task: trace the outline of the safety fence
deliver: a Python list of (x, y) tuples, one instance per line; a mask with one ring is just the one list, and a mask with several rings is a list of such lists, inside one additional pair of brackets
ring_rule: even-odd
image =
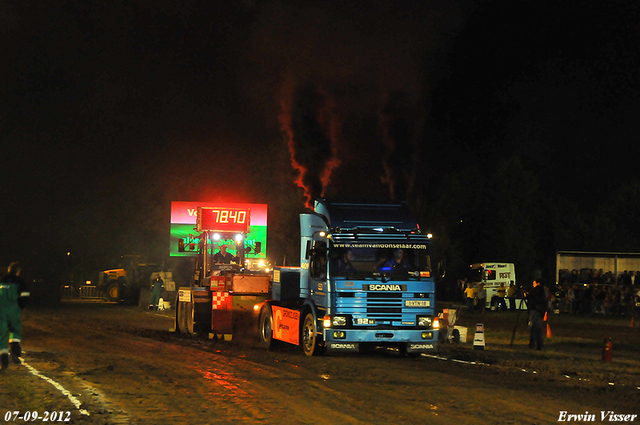
[(96, 299), (104, 298), (105, 296), (104, 291), (100, 288), (93, 286), (89, 285), (81, 286), (76, 290), (73, 286), (65, 285), (61, 287), (61, 297), (64, 298)]
[(79, 289), (79, 297), (82, 298), (102, 298), (105, 296), (103, 290), (95, 286), (81, 286)]

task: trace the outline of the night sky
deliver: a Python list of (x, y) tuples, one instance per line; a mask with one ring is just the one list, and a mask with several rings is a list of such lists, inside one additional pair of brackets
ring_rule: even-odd
[(269, 203), (269, 249), (276, 260), (297, 250), (297, 216), (315, 196), (407, 200), (430, 217), (442, 184), (454, 173), (475, 165), (489, 175), (502, 159), (517, 155), (524, 169), (534, 174), (545, 196), (587, 212), (620, 186), (636, 179), (640, 169), (637, 144), (640, 131), (640, 5), (631, 1), (328, 1), (314, 2), (258, 1), (138, 0), (95, 2), (38, 0), (0, 3), (2, 177), (0, 187), (0, 265), (19, 259), (31, 276), (58, 276), (75, 266), (91, 272), (117, 266), (118, 255), (140, 254), (159, 262), (168, 256), (170, 201), (217, 201)]

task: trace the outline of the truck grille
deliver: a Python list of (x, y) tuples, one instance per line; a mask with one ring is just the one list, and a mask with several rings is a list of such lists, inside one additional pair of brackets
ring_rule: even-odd
[(338, 311), (345, 314), (350, 314), (355, 317), (369, 318), (377, 321), (384, 321), (415, 320), (415, 314), (410, 317), (403, 318), (402, 312), (403, 302), (402, 293), (395, 293), (337, 292), (338, 296), (336, 300)]

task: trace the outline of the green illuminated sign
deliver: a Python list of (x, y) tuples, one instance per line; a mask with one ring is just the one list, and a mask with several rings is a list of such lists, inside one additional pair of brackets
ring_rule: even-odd
[[(191, 257), (197, 254), (202, 233), (196, 231), (197, 225), (197, 211), (198, 207), (222, 210), (237, 210), (250, 211), (249, 231), (245, 234), (244, 247), (251, 250), (245, 253), (245, 258), (252, 258), (265, 259), (267, 250), (267, 204), (245, 204), (198, 202), (172, 202), (170, 236), (170, 256), (181, 257)], [(213, 253), (217, 252), (222, 245), (227, 245), (227, 251), (233, 255), (238, 255), (236, 243), (231, 233), (221, 233), (223, 239), (209, 241)], [(257, 244), (260, 248), (260, 253), (255, 253)]]

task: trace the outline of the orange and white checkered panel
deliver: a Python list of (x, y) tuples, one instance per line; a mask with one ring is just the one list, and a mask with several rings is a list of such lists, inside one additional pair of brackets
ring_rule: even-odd
[(229, 292), (212, 292), (212, 309), (217, 310), (231, 310), (232, 304), (232, 298)]

